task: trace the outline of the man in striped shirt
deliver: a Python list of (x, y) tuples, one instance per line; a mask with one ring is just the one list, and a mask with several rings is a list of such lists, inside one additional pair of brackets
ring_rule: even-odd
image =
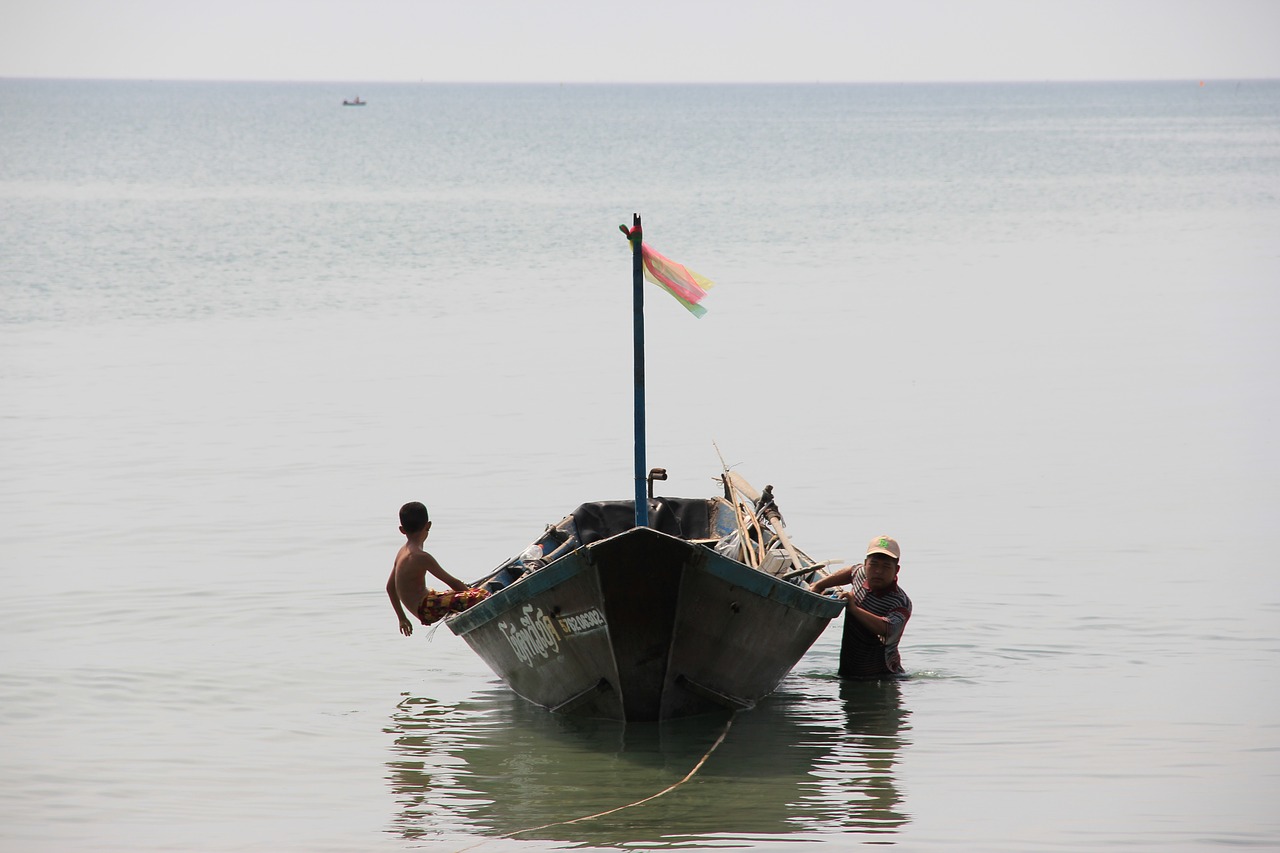
[(898, 649), (899, 642), (912, 611), (911, 600), (897, 583), (900, 566), (900, 548), (895, 539), (879, 535), (868, 544), (865, 561), (860, 564), (840, 569), (812, 584), (811, 590), (819, 593), (830, 587), (852, 584), (844, 596), (848, 602), (838, 675), (849, 678), (880, 677), (904, 674)]

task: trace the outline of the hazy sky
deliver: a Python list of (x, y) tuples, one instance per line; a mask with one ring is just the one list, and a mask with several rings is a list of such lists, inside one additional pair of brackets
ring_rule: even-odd
[(803, 81), (878, 81), (1184, 79), (1280, 77), (1280, 0), (842, 0), (447, 0), (0, 0), (0, 77), (362, 81)]

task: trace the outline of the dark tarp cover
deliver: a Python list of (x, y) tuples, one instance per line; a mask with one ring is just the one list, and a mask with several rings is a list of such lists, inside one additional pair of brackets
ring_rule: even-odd
[[(683, 539), (704, 539), (709, 537), (709, 504), (708, 499), (654, 497), (649, 503), (649, 527), (663, 533)], [(572, 512), (580, 543), (586, 545), (622, 533), (635, 527), (635, 502), (622, 500), (584, 503)]]

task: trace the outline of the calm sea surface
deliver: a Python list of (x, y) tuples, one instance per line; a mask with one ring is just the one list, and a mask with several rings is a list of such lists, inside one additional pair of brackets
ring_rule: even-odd
[[(1280, 82), (891, 86), (363, 86), (364, 108), (342, 108), (343, 85), (0, 81), (0, 850), (324, 851), (744, 848), (793, 851), (818, 842), (925, 849), (1043, 851), (1280, 848), (1280, 255)], [(401, 502), (421, 498), (433, 510), (432, 552), (456, 575), (476, 579), (582, 501), (631, 496), (630, 255), (617, 227), (640, 211), (653, 246), (718, 282), (702, 321), (648, 288), (649, 463), (671, 471), (665, 494), (711, 495), (720, 451), (750, 481), (773, 484), (794, 540), (816, 558), (856, 559), (872, 534), (895, 534), (904, 546), (902, 581), (916, 605), (902, 648), (911, 679), (892, 686), (836, 680), (840, 625), (833, 625), (769, 700), (751, 712), (648, 727), (556, 718), (515, 698), (447, 628), (401, 637), (385, 594)], [(681, 780), (724, 734), (694, 778), (656, 800), (569, 824), (647, 798)]]

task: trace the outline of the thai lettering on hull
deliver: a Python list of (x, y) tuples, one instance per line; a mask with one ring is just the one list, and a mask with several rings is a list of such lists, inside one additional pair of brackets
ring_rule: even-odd
[(514, 650), (518, 660), (532, 667), (538, 655), (545, 661), (554, 652), (559, 653), (559, 639), (555, 624), (543, 612), (540, 607), (536, 609), (530, 604), (526, 604), (522, 609), (522, 614), (516, 627), (505, 621), (499, 621), (498, 626)]
[(606, 628), (605, 617), (596, 607), (576, 614), (559, 615), (554, 618), (547, 616), (542, 609), (527, 603), (522, 609), (518, 623), (514, 625), (506, 621), (499, 621), (497, 625), (510, 644), (518, 660), (531, 667), (540, 662), (549, 659), (553, 653), (559, 653), (561, 639)]

